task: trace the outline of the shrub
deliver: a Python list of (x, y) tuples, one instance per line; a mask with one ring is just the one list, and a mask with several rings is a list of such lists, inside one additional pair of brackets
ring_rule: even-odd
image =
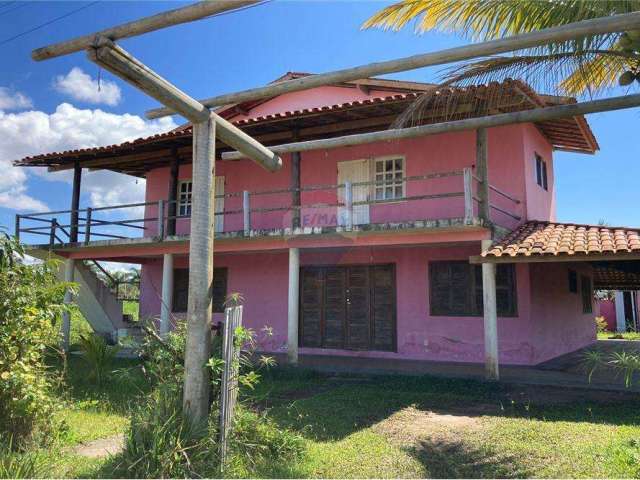
[(595, 321), (597, 332), (598, 333), (604, 333), (608, 332), (608, 324), (604, 316), (597, 316), (596, 318), (595, 316)]
[(101, 386), (108, 372), (108, 368), (112, 365), (113, 360), (120, 348), (117, 346), (109, 346), (101, 335), (94, 334), (82, 335), (79, 343), (81, 352), (83, 353), (83, 359), (89, 367), (89, 380), (94, 381)]
[(52, 262), (30, 265), (24, 263), (24, 251), (18, 242), (4, 234), (0, 236), (0, 435), (12, 439), (13, 447), (22, 447), (25, 442), (50, 439), (55, 423), (53, 414), (59, 403), (53, 393), (55, 378), (53, 373), (45, 364), (45, 355), (51, 347), (56, 348), (59, 338), (59, 331), (56, 323), (65, 308), (63, 304), (64, 291), (68, 285), (57, 281), (56, 274), (57, 264)]
[[(179, 324), (176, 330), (163, 339), (151, 330), (143, 347), (143, 355), (146, 360), (144, 369), (154, 387), (143, 403), (134, 412), (126, 437), (125, 448), (117, 462), (116, 475), (127, 477), (220, 477), (222, 473), (218, 438), (220, 365), (221, 337), (214, 337), (212, 343), (212, 356), (208, 366), (212, 369), (211, 390), (211, 409), (208, 422), (198, 427), (183, 416), (182, 403), (183, 361), (185, 341), (185, 327)], [(264, 414), (253, 413), (248, 406), (239, 403), (235, 413), (235, 427), (230, 438), (229, 471), (225, 470), (226, 477), (233, 471), (240, 476), (250, 476), (259, 466), (272, 463), (287, 463), (297, 458), (302, 448), (301, 438), (279, 427)], [(240, 383), (250, 388), (260, 379), (256, 367), (250, 362), (251, 352), (246, 352), (242, 355)], [(240, 328), (235, 337), (251, 348), (253, 333)], [(270, 364), (266, 359), (261, 359), (260, 364)]]
[(596, 370), (607, 367), (623, 377), (626, 389), (632, 385), (635, 375), (640, 372), (640, 354), (623, 351), (614, 351), (607, 354), (598, 350), (588, 350), (583, 353), (581, 362), (588, 375), (589, 382), (591, 382), (592, 375)]

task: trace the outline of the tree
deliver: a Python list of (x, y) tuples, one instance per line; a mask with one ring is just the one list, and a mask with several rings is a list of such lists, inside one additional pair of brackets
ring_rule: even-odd
[[(456, 66), (446, 71), (441, 86), (460, 86), (516, 78), (522, 79), (537, 89), (553, 89), (561, 93), (571, 95), (593, 94), (617, 85), (627, 86), (640, 79), (640, 30), (590, 36), (569, 41), (553, 43), (507, 56), (495, 56)], [(364, 23), (363, 28), (375, 27), (398, 31), (414, 21), (416, 33), (435, 31), (459, 33), (466, 38), (485, 41), (559, 26), (574, 22), (640, 10), (640, 0), (570, 0), (556, 1), (522, 0), (403, 0), (381, 10)]]

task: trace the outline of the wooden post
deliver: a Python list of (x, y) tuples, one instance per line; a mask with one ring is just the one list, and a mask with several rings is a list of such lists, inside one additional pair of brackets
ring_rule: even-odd
[(171, 311), (173, 302), (173, 254), (169, 253), (165, 253), (163, 256), (163, 263), (162, 280), (160, 326), (159, 331), (161, 336), (165, 336), (169, 332)]
[(72, 195), (70, 221), (70, 236), (69, 240), (72, 244), (78, 241), (78, 222), (79, 214), (80, 192), (82, 168), (81, 168), (79, 160), (76, 160), (74, 164), (74, 171)]
[(350, 181), (346, 181), (344, 184), (344, 190), (345, 212), (345, 228), (349, 231), (351, 231), (353, 227), (353, 192), (352, 185)]
[(471, 169), (467, 167), (463, 169), (464, 196), (464, 223), (469, 225), (472, 221), (473, 217), (473, 193), (472, 174)]
[[(486, 379), (495, 381), (499, 380), (499, 360), (498, 339), (497, 316), (496, 285), (496, 264), (492, 263), (483, 263), (481, 267), (482, 269), (483, 291), (485, 359), (485, 375)], [(487, 250), (492, 245), (492, 240), (482, 240), (482, 251)]]
[[(64, 312), (62, 316), (61, 331), (61, 346), (64, 352), (69, 352), (70, 334), (70, 324), (71, 318), (70, 312)], [(67, 258), (64, 263), (64, 282), (74, 282), (75, 259)], [(63, 303), (67, 305), (71, 304), (73, 299), (71, 291), (67, 288), (64, 295)]]
[(92, 209), (93, 208), (89, 207), (86, 210), (86, 221), (85, 228), (84, 245), (88, 245), (90, 241), (91, 231), (92, 213)]
[(15, 237), (19, 242), (20, 238), (20, 220), (21, 216), (18, 214), (16, 215), (15, 224)]
[(243, 193), (243, 217), (244, 235), (249, 237), (251, 230), (251, 222), (250, 199), (250, 195), (249, 191), (244, 190)]
[(51, 220), (51, 226), (49, 238), (49, 248), (51, 249), (55, 243), (56, 237), (57, 221), (56, 217)]
[(287, 352), (288, 364), (297, 365), (298, 361), (298, 340), (299, 294), (300, 253), (298, 248), (289, 248), (289, 273), (288, 296), (288, 325)]
[(157, 234), (160, 239), (164, 239), (164, 200), (158, 200), (157, 217)]
[(301, 206), (301, 190), (300, 192), (301, 185), (300, 172), (301, 152), (292, 152), (291, 157), (292, 164), (291, 165), (291, 186), (292, 192), (291, 197), (292, 207), (292, 221), (291, 225), (293, 229), (300, 228), (301, 224), (301, 211), (299, 207)]
[(486, 128), (479, 128), (476, 133), (476, 170), (479, 181), (477, 193), (479, 200), (479, 217), (486, 222), (490, 222), (490, 195), (488, 169), (488, 155), (487, 132)]
[(216, 123), (211, 116), (208, 121), (193, 124), (193, 140), (192, 203), (189, 254), (189, 293), (187, 319), (187, 334), (185, 350), (185, 370), (183, 396), (183, 406), (185, 415), (189, 416), (194, 423), (207, 422), (209, 402), (209, 373), (205, 365), (209, 359), (211, 336), (212, 295), (214, 236), (215, 154)]
[(168, 236), (172, 236), (176, 234), (176, 225), (177, 203), (177, 194), (179, 174), (179, 168), (180, 158), (175, 147), (172, 150), (172, 160), (170, 170), (170, 176), (168, 188), (169, 188), (168, 195), (168, 209), (167, 207), (168, 214), (166, 232)]

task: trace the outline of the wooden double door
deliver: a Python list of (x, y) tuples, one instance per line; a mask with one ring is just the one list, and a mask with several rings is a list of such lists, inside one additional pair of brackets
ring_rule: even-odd
[(350, 266), (331, 266), (305, 267), (301, 269), (299, 344), (304, 347), (329, 348), (359, 350), (396, 351), (396, 303), (395, 270), (394, 265), (354, 265)]

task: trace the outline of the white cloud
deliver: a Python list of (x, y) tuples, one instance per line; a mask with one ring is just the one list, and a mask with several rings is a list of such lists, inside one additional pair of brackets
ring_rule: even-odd
[(12, 92), (9, 88), (5, 87), (0, 87), (0, 110), (17, 110), (31, 108), (33, 105), (31, 99), (25, 95), (19, 92)]
[[(11, 161), (28, 156), (44, 153), (114, 144), (167, 131), (177, 126), (172, 119), (166, 118), (154, 121), (148, 121), (136, 115), (107, 113), (99, 109), (80, 109), (63, 102), (50, 114), (40, 111), (29, 111), (14, 113), (6, 113), (0, 110), (0, 172), (0, 206), (20, 211), (40, 211), (48, 209), (41, 199), (33, 198), (36, 193), (27, 190), (27, 172), (40, 175), (44, 179), (70, 182), (71, 176), (69, 171), (52, 174), (41, 167), (11, 167)], [(86, 172), (83, 177), (82, 192), (89, 194), (91, 206), (100, 206), (143, 201), (144, 195), (144, 180), (108, 171)]]
[(61, 75), (56, 77), (53, 82), (54, 88), (59, 92), (69, 96), (75, 100), (95, 104), (105, 104), (111, 106), (117, 105), (121, 99), (121, 91), (118, 85), (111, 81), (102, 79), (99, 81), (94, 79), (77, 66), (71, 69), (67, 75)]

